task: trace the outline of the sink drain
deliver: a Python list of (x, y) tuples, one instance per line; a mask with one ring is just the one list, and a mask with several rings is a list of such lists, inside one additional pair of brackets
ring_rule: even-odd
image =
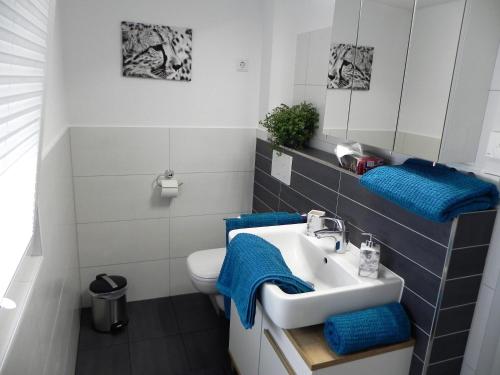
[(328, 259), (325, 257), (324, 256), (323, 261), (326, 265), (328, 263)]

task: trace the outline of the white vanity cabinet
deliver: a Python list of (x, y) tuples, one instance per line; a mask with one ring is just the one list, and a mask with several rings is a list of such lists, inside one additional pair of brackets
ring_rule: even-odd
[(407, 342), (370, 350), (345, 356), (338, 356), (329, 350), (322, 335), (321, 326), (309, 327), (291, 330), (285, 330), (278, 327), (267, 317), (259, 303), (257, 305), (254, 327), (250, 330), (244, 330), (233, 302), (231, 310), (230, 334), (229, 351), (235, 367), (239, 375), (385, 375), (390, 374), (405, 375), (409, 373), (410, 364), (413, 351), (413, 339)]

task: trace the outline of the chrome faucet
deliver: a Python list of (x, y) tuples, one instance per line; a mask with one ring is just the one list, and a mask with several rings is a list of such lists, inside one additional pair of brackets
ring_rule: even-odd
[(331, 237), (335, 238), (337, 234), (341, 234), (341, 242), (340, 247), (335, 251), (338, 253), (344, 253), (346, 249), (347, 244), (349, 243), (348, 232), (346, 228), (346, 223), (343, 219), (324, 217), (325, 221), (330, 221), (334, 223), (334, 228), (332, 229), (325, 228), (314, 232), (315, 237), (319, 239), (324, 238)]

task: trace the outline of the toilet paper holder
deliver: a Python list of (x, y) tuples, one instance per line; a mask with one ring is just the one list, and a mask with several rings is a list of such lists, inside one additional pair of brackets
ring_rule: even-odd
[[(168, 170), (167, 170), (162, 174), (157, 175), (157, 176), (155, 180), (156, 186), (162, 188), (161, 181), (166, 179), (169, 180), (174, 178), (174, 171), (170, 169)], [(184, 183), (179, 181), (178, 186), (180, 187)]]

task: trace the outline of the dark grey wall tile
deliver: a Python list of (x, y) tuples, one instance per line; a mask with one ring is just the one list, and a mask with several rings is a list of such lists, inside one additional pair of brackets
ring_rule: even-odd
[(441, 307), (443, 308), (470, 303), (472, 302), (476, 302), (478, 295), (480, 287), (482, 276), (474, 276), (461, 279), (449, 280), (445, 283), (445, 287), (444, 291), (443, 300)]
[(427, 375), (460, 375), (462, 365), (463, 357), (462, 357), (436, 364), (430, 365), (427, 371)]
[(255, 167), (270, 175), (271, 174), (272, 162), (271, 160), (264, 157), (259, 154), (256, 154), (255, 159)]
[(475, 304), (471, 304), (462, 306), (440, 310), (436, 330), (436, 335), (441, 335), (459, 331), (468, 330), (471, 325), (475, 308)]
[(443, 268), (447, 249), (443, 246), (422, 236), (417, 233), (402, 226), (385, 217), (378, 214), (342, 196), (339, 196), (337, 210), (337, 214), (341, 217), (353, 223), (355, 226), (373, 234), (381, 241), (393, 248), (437, 275), (441, 275)]
[(255, 173), (255, 182), (264, 187), (271, 192), (277, 196), (279, 196), (280, 186), (280, 182), (276, 179), (270, 175), (256, 168)]
[(289, 205), (285, 202), (282, 200), (280, 200), (279, 205), (279, 211), (290, 212), (299, 212), (295, 208)]
[(275, 211), (278, 210), (279, 204), (279, 198), (257, 183), (254, 183), (254, 195), (269, 207)]
[(359, 182), (359, 178), (343, 172), (340, 183), (340, 193), (378, 212), (435, 240), (446, 246), (448, 245), (451, 228), (451, 222), (447, 223), (436, 223), (421, 217), (371, 192), (362, 186)]
[(308, 197), (313, 201), (318, 203), (318, 204), (331, 212), (335, 212), (336, 209), (338, 193), (327, 188), (292, 171), (290, 187), (296, 191)]
[(312, 179), (313, 180), (337, 192), (339, 187), (340, 173), (338, 170), (316, 162), (297, 154), (293, 155), (292, 170)]
[(435, 338), (432, 345), (432, 350), (430, 360), (430, 364), (448, 359), (460, 356), (464, 354), (469, 332), (467, 331), (465, 332), (457, 333)]
[(414, 324), (412, 324), (412, 335), (415, 339), (416, 341), (414, 349), (414, 353), (421, 358), (425, 358), (425, 354), (426, 352), (429, 339), (429, 336)]
[(471, 247), (452, 250), (450, 262), (447, 278), (454, 278), (475, 275), (482, 274), (484, 269), (487, 254), (489, 246), (485, 246)]
[(410, 319), (414, 322), (426, 332), (430, 334), (435, 308), (430, 305), (405, 287), (403, 291), (401, 302), (408, 314)]
[(409, 375), (421, 375), (423, 372), (423, 364), (414, 354), (412, 357)]
[(437, 304), (437, 301), (441, 279), (437, 277), (433, 274), (389, 248), (382, 245), (381, 248), (381, 263), (388, 268), (403, 278), (406, 286), (433, 305)]
[(453, 246), (454, 248), (459, 247), (482, 245), (489, 244), (496, 216), (497, 211), (485, 211), (461, 215), (458, 219), (458, 223)]
[(270, 159), (272, 159), (272, 147), (270, 143), (257, 138), (256, 143), (256, 152)]
[[(281, 190), (280, 199), (290, 206), (294, 207), (300, 214), (306, 213), (314, 209), (325, 209), (321, 207), (316, 203), (311, 201), (289, 187), (281, 183)], [(327, 210), (327, 215), (330, 216), (334, 213)]]
[(274, 211), (258, 198), (254, 195), (253, 198), (253, 210), (255, 213), (272, 212)]

